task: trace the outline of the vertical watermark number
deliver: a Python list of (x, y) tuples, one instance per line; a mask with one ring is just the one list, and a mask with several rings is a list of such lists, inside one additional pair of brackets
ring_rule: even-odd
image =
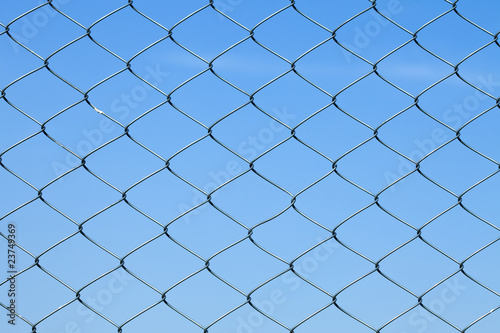
[(8, 240), (7, 249), (7, 273), (9, 280), (9, 287), (7, 293), (7, 295), (9, 302), (7, 307), (8, 311), (7, 315), (8, 317), (8, 323), (15, 326), (16, 314), (16, 279), (15, 274), (17, 274), (16, 265), (16, 253), (15, 249), (16, 245), (16, 236), (17, 228), (15, 224), (11, 223), (8, 226), (8, 231), (7, 236)]

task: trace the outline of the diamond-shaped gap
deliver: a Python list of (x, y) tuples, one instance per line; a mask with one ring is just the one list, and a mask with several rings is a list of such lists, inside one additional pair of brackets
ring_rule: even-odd
[(192, 333), (199, 333), (200, 329), (199, 327), (173, 310), (164, 303), (160, 303), (129, 322), (122, 328), (122, 333), (133, 333), (138, 332), (146, 328), (150, 331), (163, 331), (166, 327), (173, 328), (181, 332)]
[[(75, 293), (47, 274), (36, 267), (22, 273), (16, 277), (16, 285), (22, 289), (22, 292), (16, 293), (16, 312), (20, 314), (30, 322), (35, 323), (64, 304), (75, 298)], [(3, 295), (7, 296), (8, 284), (4, 284), (1, 291)], [(16, 325), (23, 321), (16, 317)], [(36, 300), (38, 306), (33, 306), (33, 300)], [(1, 302), (6, 302), (6, 298)]]
[(8, 148), (34, 133), (40, 131), (40, 126), (16, 110), (10, 106), (2, 99), (0, 103), (0, 152), (4, 152)]
[[(422, 302), (425, 306), (462, 330), (480, 317), (498, 306), (498, 296), (485, 289), (462, 274), (460, 273), (451, 277), (442, 284), (431, 291), (422, 298)], [(428, 315), (435, 318), (434, 315)]]
[(114, 186), (124, 190), (128, 188), (148, 175), (164, 166), (164, 162), (136, 143), (127, 137), (122, 137), (98, 150), (91, 155), (86, 159), (86, 164), (87, 168)]
[(387, 326), (384, 327), (383, 331), (387, 333), (417, 333), (421, 332), (432, 333), (455, 333), (457, 330), (443, 321), (432, 315), (422, 307), (420, 306), (411, 310), (392, 322)]
[(389, 215), (376, 206), (371, 206), (353, 217), (340, 226), (337, 231), (338, 235), (337, 237), (342, 243), (372, 260), (377, 260), (415, 236), (417, 232)]
[(45, 58), (63, 46), (85, 34), (85, 30), (46, 4), (46, 5), (28, 14), (14, 23), (9, 27), (10, 33), (16, 36), (23, 36), (18, 40), (36, 53)]
[(468, 213), (461, 207), (457, 206), (439, 217), (424, 228), (422, 232), (422, 237), (436, 247), (449, 255), (458, 261), (462, 261), (470, 255), (500, 236), (500, 232)]
[(64, 48), (65, 49), (54, 55), (49, 61), (50, 68), (61, 77), (68, 81), (81, 90), (88, 89), (102, 80), (126, 67), (124, 63), (99, 46), (88, 38), (84, 38)]
[[(89, 101), (97, 108), (111, 117), (124, 124), (127, 124), (137, 117), (160, 104), (164, 104), (166, 100), (165, 96), (138, 78), (129, 71), (124, 71), (104, 82), (98, 86), (89, 93)], [(142, 78), (160, 90), (160, 85), (168, 78), (169, 74), (160, 67), (156, 68), (148, 64), (144, 68), (137, 66), (134, 61), (131, 70), (135, 73), (140, 76), (137, 72), (141, 72)]]
[(132, 70), (137, 74), (162, 91), (168, 93), (189, 79), (203, 71), (207, 70), (208, 66), (207, 63), (193, 55), (176, 44), (171, 39), (167, 39), (153, 46), (145, 52), (137, 56), (132, 62)]
[[(287, 194), (252, 172), (249, 172), (223, 187), (213, 194), (213, 199), (212, 201), (215, 205), (240, 222), (249, 227), (272, 217), (290, 205), (291, 197)], [(217, 185), (222, 184), (229, 176), (228, 172), (221, 171), (213, 174), (214, 180), (218, 178)], [(200, 211), (205, 206), (201, 206)], [(202, 199), (200, 194), (200, 201)]]
[[(295, 125), (315, 112), (327, 105), (331, 103), (331, 98), (304, 80), (294, 73), (288, 73), (262, 90), (257, 93), (254, 98), (254, 103), (263, 110), (276, 117), (287, 125)], [(277, 116), (280, 109), (284, 111), (282, 117)]]
[(299, 126), (296, 132), (296, 136), (307, 144), (313, 147), (333, 160), (337, 159), (345, 153), (373, 135), (373, 131), (367, 127), (354, 120), (336, 108), (334, 107), (329, 107), (308, 120)]
[(181, 2), (173, 4), (165, 2), (154, 2), (134, 3), (133, 5), (137, 10), (165, 27), (169, 29), (175, 24), (199, 9), (207, 5), (206, 1), (200, 0), (194, 0), (187, 2)]
[(398, 155), (374, 139), (372, 139), (348, 154), (338, 161), (337, 166), (337, 170), (339, 174), (365, 189), (374, 193), (378, 192), (391, 183), (394, 179), (388, 178), (387, 172), (396, 169), (399, 164)]
[(355, 320), (344, 313), (336, 307), (332, 305), (306, 321), (293, 331), (297, 333), (301, 333), (318, 332), (316, 333), (344, 332), (371, 333), (373, 330)]
[(357, 211), (367, 206), (373, 202), (373, 197), (334, 174), (332, 174), (298, 196), (295, 205), (299, 211), (303, 213), (317, 222), (331, 229), (335, 228), (339, 224)]
[(494, 331), (498, 326), (499, 321), (500, 323), (500, 311), (496, 309), (496, 311), (492, 313), (486, 317), (482, 319), (467, 330), (470, 333), (495, 332)]
[(260, 174), (293, 194), (296, 193), (310, 185), (332, 170), (331, 162), (296, 140), (291, 139), (259, 158), (255, 163), (255, 170)]
[(298, 256), (318, 243), (318, 239), (324, 239), (330, 236), (328, 232), (305, 218), (293, 210), (291, 208), (277, 217), (265, 223), (258, 226), (253, 230), (252, 239), (259, 245), (266, 250), (279, 257), (289, 262), (293, 260)]
[[(206, 200), (206, 196), (200, 192), (184, 182), (167, 170), (162, 170), (161, 172), (150, 177), (131, 189), (127, 194), (127, 201), (135, 207), (164, 225), (188, 210)], [(190, 219), (186, 215), (180, 219), (185, 223), (189, 223)], [(202, 205), (201, 210), (206, 209)], [(198, 210), (195, 212), (199, 215)]]
[[(294, 262), (294, 270), (303, 277), (330, 293), (335, 294), (350, 283), (355, 280), (375, 269), (374, 265), (365, 259), (347, 249), (335, 240), (331, 239), (323, 243)], [(304, 282), (290, 272), (285, 274), (284, 279), (294, 285), (299, 285)], [(318, 243), (321, 239), (317, 239)]]
[(43, 122), (58, 112), (72, 104), (80, 100), (84, 97), (75, 90), (45, 69), (42, 69), (28, 76), (14, 84), (5, 91), (7, 99), (14, 105), (40, 122)]
[(210, 269), (225, 280), (244, 292), (247, 293), (251, 291), (255, 288), (269, 279), (278, 275), (289, 267), (263, 251), (257, 247), (249, 240), (245, 240), (216, 256), (210, 262)]
[(498, 170), (498, 166), (492, 162), (488, 160), (466, 147), (457, 140), (454, 141), (427, 157), (421, 164), (420, 170), (428, 177), (448, 189), (458, 194), (468, 189), (469, 187)]
[(105, 276), (88, 286), (81, 292), (81, 299), (103, 315), (116, 323), (123, 323), (135, 315), (152, 305), (161, 300), (161, 295), (131, 275), (121, 268)]
[[(20, 46), (15, 42), (6, 34), (2, 34), (0, 37), (0, 47), (2, 51), (0, 55), (0, 70), (2, 73), (0, 80), (0, 85), (2, 88), (11, 82), (25, 74), (43, 65), (42, 61)], [(15, 35), (14, 37), (20, 42), (27, 41), (19, 35)]]
[[(204, 267), (205, 263), (195, 256), (191, 254), (180, 246), (176, 244), (166, 236), (162, 236), (145, 245), (135, 252), (129, 255), (125, 260), (125, 266), (132, 272), (148, 283), (161, 291), (165, 291), (186, 277)], [(143, 259), (148, 257), (148, 261)]]
[[(455, 136), (454, 132), (448, 129), (420, 111), (417, 107), (412, 107), (385, 124), (378, 129), (378, 137), (386, 144), (415, 161), (419, 161), (423, 157), (435, 149)], [(401, 160), (405, 159), (402, 157), (397, 157)]]
[(497, 264), (500, 253), (500, 242), (496, 240), (496, 242), (483, 250), (465, 262), (465, 270), (468, 274), (493, 290), (500, 293), (500, 266)]
[(500, 23), (496, 18), (495, 12), (497, 14), (500, 10), (500, 2), (493, 2), (489, 3), (485, 2), (479, 2), (471, 0), (461, 0), (457, 5), (457, 9), (459, 13), (463, 15), (470, 20), (494, 34), (500, 30)]
[(235, 155), (209, 137), (208, 137), (193, 145), (174, 157), (170, 162), (170, 168), (181, 177), (191, 182), (202, 189), (211, 191), (215, 188), (212, 173), (216, 173), (220, 170), (225, 170), (228, 164), (239, 164), (240, 159)]
[(121, 200), (121, 194), (117, 192), (82, 168), (80, 168), (63, 177), (62, 179), (52, 184), (43, 191), (43, 196), (44, 200), (51, 204), (77, 222), (81, 222), (97, 212), (114, 203)]
[(286, 62), (260, 46), (251, 40), (246, 40), (217, 59), (213, 65), (213, 70), (220, 76), (234, 85), (250, 94), (265, 84), (291, 69), (290, 65)]
[(500, 127), (500, 113), (498, 109), (493, 109), (484, 114), (466, 126), (461, 132), (461, 138), (463, 141), (474, 149), (497, 161), (500, 161), (500, 151), (495, 143), (500, 142), (500, 134), (498, 130)]
[(419, 28), (433, 19), (452, 8), (451, 4), (443, 2), (433, 3), (415, 3), (412, 1), (406, 1), (398, 2), (391, 0), (379, 0), (377, 3), (377, 8), (386, 14), (388, 10), (392, 19), (397, 23), (410, 31), (414, 32)]
[(463, 62), (459, 67), (459, 74), (466, 80), (473, 83), (477, 81), (481, 82), (486, 87), (482, 88), (497, 98), (500, 96), (498, 79), (500, 76), (500, 49), (496, 43), (493, 43), (472, 56)]
[(206, 72), (184, 85), (172, 95), (172, 103), (178, 108), (207, 126), (213, 125), (213, 123), (240, 106), (248, 102), (248, 97), (221, 80), (210, 72)]
[[(418, 105), (426, 112), (451, 127), (457, 130), (468, 121), (485, 110), (495, 105), (495, 101), (464, 82), (456, 76), (452, 76), (441, 82), (420, 96)], [(471, 83), (489, 93), (494, 93), (496, 83), (492, 77), (475, 77)]]
[(93, 23), (107, 14), (120, 7), (123, 6), (123, 2), (116, 0), (112, 0), (101, 3), (99, 2), (92, 5), (92, 10), (87, 10), (89, 9), (88, 4), (77, 2), (61, 1), (60, 10), (81, 24), (87, 27)]
[(343, 23), (352, 17), (366, 9), (371, 5), (361, 0), (351, 1), (347, 3), (335, 1), (312, 3), (306, 0), (296, 0), (295, 6), (297, 9), (317, 22), (331, 30), (334, 30)]
[(455, 263), (451, 260), (419, 239), (415, 239), (387, 257), (380, 264), (380, 270), (393, 280), (416, 294), (421, 295), (443, 279), (447, 277), (458, 269), (459, 265)]
[(376, 127), (389, 118), (407, 107), (413, 104), (413, 99), (407, 95), (396, 89), (376, 75), (372, 74), (347, 89), (337, 97), (337, 104), (341, 109), (369, 125), (369, 126)]
[(271, 281), (260, 288), (251, 295), (251, 302), (263, 312), (289, 327), (293, 327), (306, 318), (330, 303), (333, 300), (329, 296), (298, 277), (291, 272)]
[(98, 243), (118, 256), (122, 257), (140, 245), (163, 232), (163, 228), (147, 218), (135, 210), (125, 203), (121, 202), (93, 218), (85, 224), (83, 229), (85, 234)]
[(352, 285), (337, 296), (337, 304), (351, 314), (361, 320), (374, 327), (380, 327), (415, 304), (417, 300), (413, 296), (391, 282), (378, 273), (375, 272), (364, 278)]
[(207, 205), (207, 208), (198, 208), (204, 209), (200, 217), (187, 223), (179, 219), (168, 227), (168, 234), (177, 241), (202, 257), (207, 258), (219, 251), (239, 240), (247, 237), (247, 230), (212, 207)]
[[(36, 200), (9, 216), (8, 219), (16, 222), (16, 226), (20, 231), (18, 242), (21, 246), (35, 255), (39, 254), (54, 244), (77, 231), (78, 227), (73, 223), (55, 211), (40, 200)], [(21, 249), (18, 253), (22, 253)]]
[[(197, 13), (181, 23), (172, 30), (172, 37), (180, 44), (184, 46), (208, 61), (210, 61), (230, 46), (245, 38), (250, 34), (246, 31), (231, 21), (226, 19), (222, 20), (218, 19), (213, 13), (212, 8), (207, 8)], [(204, 27), (210, 26), (209, 30)]]
[(255, 29), (254, 37), (258, 42), (289, 60), (292, 61), (319, 43), (331, 37), (330, 33), (307, 19), (292, 8), (290, 7), (279, 13), (263, 23)]
[[(167, 35), (169, 33), (156, 24), (148, 20), (130, 7), (126, 7), (103, 20), (93, 27), (91, 31), (91, 36), (99, 43), (121, 57), (127, 60), (137, 53), (145, 48), (149, 45)], [(127, 43), (122, 42), (127, 39)]]
[(55, 178), (53, 166), (54, 160), (63, 152), (59, 146), (42, 133), (35, 136), (12, 149), (2, 156), (2, 163), (7, 167), (33, 185), (40, 188)]
[(330, 40), (306, 55), (297, 62), (296, 69), (300, 74), (332, 95), (336, 94), (342, 89), (358, 79), (372, 71), (372, 67), (364, 61), (354, 56), (332, 40)]
[(70, 286), (76, 289), (81, 288), (89, 282), (112, 269), (118, 265), (119, 261), (80, 234), (79, 233), (59, 244), (41, 256), (39, 265), (57, 277)]
[(406, 45), (386, 58), (378, 64), (378, 73), (383, 77), (397, 86), (413, 95), (417, 95), (430, 86), (453, 72), (453, 68), (425, 51), (414, 42)]
[[(457, 200), (454, 196), (448, 193), (423, 177), (419, 174), (413, 173), (382, 193), (379, 198), (379, 204), (391, 213), (417, 228), (420, 227), (430, 220), (450, 207), (456, 204)], [(395, 180), (414, 169), (414, 165), (410, 164), (402, 160), (394, 174), (391, 175)]]
[[(36, 198), (37, 196), (37, 192), (2, 167), (0, 167), (0, 179), (2, 198), (2, 205), (0, 208), (0, 216), (7, 214), (21, 205)], [(15, 193), (15, 196), (10, 194)]]
[[(340, 43), (355, 53), (372, 62), (375, 62), (413, 37), (398, 27), (378, 13), (373, 8), (352, 20), (338, 30), (336, 38)], [(393, 15), (387, 10), (382, 10), (382, 14), (394, 19)], [(355, 56), (351, 54), (347, 57), (350, 59)], [(377, 9), (381, 10), (383, 7), (377, 5)]]
[(174, 288), (166, 294), (166, 301), (174, 307), (197, 322), (206, 327), (221, 316), (240, 305), (246, 302), (246, 297), (236, 291), (215, 277), (205, 269), (203, 271), (186, 280)]
[[(463, 19), (454, 12), (450, 12), (433, 22), (418, 33), (418, 41), (421, 45), (442, 58), (454, 64), (455, 64), (470, 54), (491, 41), (492, 37)], [(464, 36), (467, 36), (467, 43), (464, 43)]]
[[(103, 332), (116, 330), (116, 326), (115, 326), (92, 311), (79, 302), (76, 301), (59, 310), (55, 313), (36, 325), (37, 331), (44, 332), (71, 332), (72, 330), (75, 332), (86, 332), (90, 331), (95, 332)], [(108, 292), (103, 290), (100, 296), (105, 302), (108, 300), (101, 295)], [(94, 299), (93, 305), (103, 306)], [(23, 321), (16, 321), (16, 326)]]
[(484, 219), (498, 228), (500, 228), (500, 206), (497, 204), (500, 200), (500, 175), (496, 174), (484, 182), (478, 185), (465, 194), (463, 198), (463, 205), (475, 214)]
[[(290, 332), (289, 330), (271, 320), (256, 310), (248, 304), (245, 305), (230, 313), (209, 328), (215, 332), (262, 332), (285, 333)], [(284, 300), (279, 290), (269, 293), (263, 303), (273, 311), (276, 306), (280, 306)]]
[[(239, 154), (244, 158), (251, 160), (255, 159), (258, 155), (282, 141), (290, 136), (290, 129), (265, 114), (251, 105), (247, 105), (213, 127), (212, 135), (225, 145)], [(290, 120), (296, 118), (296, 115), (289, 111), (286, 106), (281, 109), (275, 108), (264, 110), (277, 119), (282, 122), (290, 125)], [(239, 159), (235, 160), (238, 164), (247, 164), (243, 161)]]
[(167, 159), (183, 148), (206, 134), (207, 130), (178, 111), (169, 105), (163, 105), (149, 113), (130, 126), (130, 131), (133, 138), (153, 151), (164, 158)]

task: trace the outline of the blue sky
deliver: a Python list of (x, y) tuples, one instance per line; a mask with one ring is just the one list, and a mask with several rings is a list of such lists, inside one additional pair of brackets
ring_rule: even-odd
[[(185, 332), (200, 332), (209, 325), (209, 332), (286, 332), (298, 325), (293, 332), (373, 332), (408, 309), (406, 313), (383, 328), (383, 332), (457, 332), (499, 305), (499, 210), (499, 137), (500, 45), (494, 40), (500, 26), (498, 2), (464, 0), (452, 1), (404, 0), (364, 1), (284, 1), (215, 0), (216, 11), (204, 1), (134, 1), (99, 1), (53, 0), (58, 12), (42, 1), (0, 2), (0, 90), (0, 180), (1, 186), (0, 230), (5, 236), (9, 222), (17, 226), (17, 271), (26, 270), (17, 277), (17, 312), (37, 327), (37, 332), (112, 332), (116, 327), (75, 300), (77, 290), (81, 300), (127, 332), (168, 329)], [(467, 332), (493, 332), (500, 322), (497, 310), (469, 328)], [(9, 332), (24, 332), (32, 329), (18, 317), (14, 327), (3, 318), (0, 327)], [(2, 283), (0, 302), (7, 305), (8, 283)], [(449, 323), (433, 316), (417, 303), (422, 294), (422, 303)], [(6, 253), (7, 243), (3, 237), (0, 244)]]

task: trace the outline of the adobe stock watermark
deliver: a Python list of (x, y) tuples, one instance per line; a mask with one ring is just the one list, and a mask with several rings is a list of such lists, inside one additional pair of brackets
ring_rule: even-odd
[[(373, 18), (361, 26), (358, 25), (354, 27), (355, 34), (352, 40), (352, 44), (350, 43), (341, 42), (344, 46), (353, 52), (359, 54), (370, 45), (373, 39), (380, 35), (384, 28), (386, 28), (389, 24), (393, 24), (374, 10), (370, 10), (369, 13)], [(377, 8), (377, 10), (385, 16), (391, 19), (395, 16), (403, 12), (404, 8), (400, 0), (389, 0), (385, 8), (381, 9)], [(351, 63), (353, 54), (341, 47), (345, 59), (347, 63)]]
[[(468, 288), (463, 282), (460, 277), (456, 275), (451, 279), (446, 280), (441, 286), (438, 297), (433, 298), (430, 302), (424, 301), (423, 303), (426, 307), (436, 314), (440, 316), (446, 313), (446, 310), (464, 293), (462, 292)], [(421, 306), (420, 305), (419, 307), (411, 311), (412, 313), (408, 318), (408, 324), (412, 327), (411, 332), (424, 333), (431, 325), (439, 319)], [(401, 333), (411, 333), (406, 331), (402, 331)]]
[[(262, 301), (252, 300), (252, 304), (270, 317), (276, 312), (280, 305), (284, 304), (288, 299), (287, 294), (295, 292), (306, 282), (290, 271), (280, 276), (280, 280), (286, 288), (276, 288), (270, 291)], [(332, 239), (323, 243), (304, 256), (303, 259), (294, 264), (294, 270), (306, 279), (313, 275), (319, 268), (324, 263), (330, 259), (341, 245)], [(266, 317), (257, 311), (253, 311), (245, 316), (240, 315), (236, 319), (236, 329), (231, 331), (238, 333), (253, 333), (265, 323)], [(317, 239), (319, 243), (323, 239)]]
[[(460, 103), (456, 103), (451, 107), (444, 111), (442, 118), (446, 122), (452, 127), (456, 129), (463, 125), (470, 119), (473, 112), (476, 112), (480, 105), (480, 101), (491, 98), (477, 90), (472, 94), (465, 96)], [(408, 157), (414, 161), (418, 161), (435, 149), (453, 137), (450, 134), (444, 131), (442, 127), (436, 127), (431, 132), (428, 137), (421, 139), (415, 139), (414, 142), (417, 148), (411, 151)], [(398, 155), (399, 163), (395, 171), (385, 171), (384, 177), (388, 185), (415, 169), (415, 164)], [(500, 81), (495, 81), (491, 73), (486, 77), (478, 76), (476, 86), (492, 95), (497, 91), (500, 86)], [(390, 191), (395, 192), (397, 185), (403, 183), (406, 178), (391, 186)]]
[[(237, 147), (236, 152), (248, 160), (253, 160), (261, 153), (270, 147), (277, 133), (281, 132), (287, 128), (274, 119), (270, 119), (269, 124), (253, 135), (249, 135), (246, 139), (239, 143)], [(219, 186), (243, 172), (243, 164), (241, 159), (234, 159), (227, 162), (223, 170), (215, 171), (211, 171), (207, 174), (213, 180), (208, 182), (201, 188), (205, 193), (209, 193)], [(179, 214), (183, 214), (191, 209), (207, 200), (206, 195), (193, 188), (193, 196), (191, 202), (191, 206), (185, 203), (180, 203), (178, 207)], [(282, 123), (288, 125), (292, 119), (296, 118), (295, 114), (288, 113), (286, 106), (281, 110), (275, 108), (272, 111), (276, 119), (280, 120)], [(191, 218), (191, 214), (199, 215), (208, 205), (202, 205), (190, 213), (183, 215), (181, 219), (189, 225)], [(216, 197), (218, 193), (217, 191), (212, 194), (212, 197)]]
[[(135, 278), (123, 270), (120, 272), (114, 271), (110, 274), (111, 278), (107, 281), (107, 285), (96, 293), (93, 297), (89, 296), (81, 299), (87, 304), (95, 310), (99, 312), (103, 311), (105, 308), (110, 306), (120, 293), (124, 291), (129, 284), (129, 281), (133, 281)], [(79, 319), (71, 320), (65, 323), (63, 329), (58, 332), (60, 333), (82, 333), (82, 327), (91, 323), (99, 316), (81, 303), (75, 308), (75, 314)]]
[[(22, 25), (20, 29), (20, 35), (9, 30), (10, 35), (22, 44), (27, 46), (31, 40), (33, 40), (40, 32), (40, 31), (50, 23), (51, 18), (57, 15), (62, 15), (48, 5), (45, 5), (27, 16), (22, 17), (19, 21)], [(55, 8), (60, 9), (62, 5), (68, 4), (71, 0), (52, 0), (51, 3)], [(11, 46), (16, 54), (19, 52), (20, 46), (16, 42), (11, 39), (9, 39)], [(46, 1), (38, 1), (38, 5), (48, 2)]]
[[(128, 119), (134, 109), (138, 108), (141, 102), (143, 102), (154, 89), (147, 84), (143, 82), (134, 86), (128, 92), (123, 93), (112, 101), (109, 108), (104, 112), (123, 120)], [(96, 127), (89, 129), (86, 128), (81, 131), (82, 139), (73, 147), (67, 147), (80, 156), (84, 156), (105, 142), (105, 136), (118, 129), (118, 125), (106, 118), (102, 118)], [(72, 154), (68, 152), (65, 156), (64, 161), (52, 161), (51, 166), (56, 176), (58, 176), (79, 165), (82, 162)], [(144, 69), (149, 73), (141, 77), (156, 87), (163, 82), (170, 73), (162, 71), (159, 64), (154, 67), (148, 66)]]
[(19, 265), (17, 251), (18, 228), (16, 223), (11, 222), (7, 224), (7, 241), (8, 241), (6, 253), (6, 265), (7, 269), (6, 274), (8, 279), (6, 297), (7, 295), (7, 322), (11, 325), (16, 325), (16, 316), (18, 305), (18, 300), (17, 296), (19, 293), (17, 274)]

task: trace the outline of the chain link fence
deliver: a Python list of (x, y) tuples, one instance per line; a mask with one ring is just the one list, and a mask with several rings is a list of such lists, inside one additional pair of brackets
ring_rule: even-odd
[(302, 332), (498, 332), (500, 321), (499, 135), (500, 45), (498, 41), (500, 4), (492, 0), (278, 1), (223, 0), (201, 1), (52, 1), (1, 2), (0, 57), (0, 180), (1, 184), (0, 227), (4, 273), (1, 284), (2, 332)]

